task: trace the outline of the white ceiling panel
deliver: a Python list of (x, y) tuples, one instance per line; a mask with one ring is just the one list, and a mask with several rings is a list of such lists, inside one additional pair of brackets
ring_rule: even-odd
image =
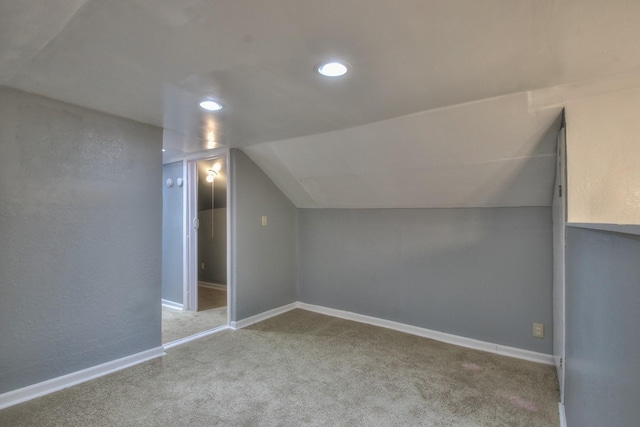
[(556, 135), (560, 125), (561, 107), (530, 111), (528, 93), (520, 93), (406, 116), (339, 131), (280, 141), (257, 144), (243, 149), (270, 176), (297, 206), (328, 208), (497, 206), (545, 206), (550, 204), (555, 170)]
[[(188, 151), (199, 151), (214, 122), (216, 143), (235, 147), (338, 130), (445, 106), (639, 70), (640, 2), (633, 0), (560, 0), (491, 0), (473, 3), (466, 0), (328, 0), (320, 2), (292, 0), (253, 1), (185, 0), (24, 0), (1, 3), (0, 83), (177, 131), (193, 142)], [(352, 72), (343, 79), (325, 80), (312, 71), (314, 66), (330, 58), (340, 58), (351, 64)], [(196, 102), (204, 96), (215, 96), (227, 107), (215, 116), (201, 111)]]
[[(609, 88), (640, 84), (640, 0), (335, 0), (313, 1), (287, 0), (23, 0), (0, 2), (0, 84), (165, 128), (167, 159), (223, 146), (244, 148), (299, 206), (319, 207), (508, 206), (548, 204), (551, 176), (552, 137), (545, 133), (555, 124), (562, 104), (569, 97)], [(313, 68), (330, 58), (348, 61), (351, 73), (336, 79), (322, 78)], [(225, 106), (220, 112), (206, 113), (197, 106), (204, 97), (214, 97)], [(388, 172), (386, 181), (376, 182), (380, 167)]]

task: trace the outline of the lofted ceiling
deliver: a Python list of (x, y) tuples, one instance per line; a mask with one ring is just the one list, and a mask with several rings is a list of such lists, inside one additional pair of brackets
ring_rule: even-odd
[[(550, 205), (554, 170), (555, 141), (563, 100), (625, 85), (640, 85), (640, 3), (636, 0), (337, 0), (314, 1), (296, 0), (24, 0), (0, 2), (0, 84), (165, 128), (165, 161), (220, 146), (241, 147), (299, 207), (442, 207)], [(327, 79), (313, 71), (318, 64), (335, 58), (348, 62), (352, 70), (344, 77)], [(225, 106), (219, 113), (205, 113), (197, 104), (204, 97), (213, 97)]]

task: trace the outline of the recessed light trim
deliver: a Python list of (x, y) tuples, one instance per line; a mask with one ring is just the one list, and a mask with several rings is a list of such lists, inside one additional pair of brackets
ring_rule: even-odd
[(215, 101), (211, 100), (205, 100), (199, 103), (200, 107), (208, 111), (217, 111), (222, 109), (223, 108), (221, 104)]
[(317, 71), (320, 74), (327, 77), (337, 77), (345, 75), (349, 70), (349, 66), (345, 63), (336, 61), (332, 61), (318, 66)]

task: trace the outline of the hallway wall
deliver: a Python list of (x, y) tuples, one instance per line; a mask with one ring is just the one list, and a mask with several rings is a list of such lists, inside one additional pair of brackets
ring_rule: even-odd
[(161, 277), (162, 194), (160, 184), (162, 176), (162, 133), (161, 129), (0, 86), (0, 349), (0, 393), (9, 391), (160, 346), (161, 340)]
[[(198, 276), (198, 280), (210, 283), (222, 284), (226, 284), (227, 280), (227, 223), (226, 218), (227, 212), (226, 208), (218, 208), (213, 210), (209, 209), (203, 210), (198, 212), (200, 223), (200, 227), (198, 230), (198, 255), (199, 259)], [(212, 211), (213, 213), (213, 236), (211, 232), (212, 226)]]
[[(184, 204), (184, 196), (185, 186), (180, 187), (175, 183), (178, 178), (184, 178), (183, 163), (181, 161), (163, 165), (162, 188), (163, 199), (162, 222), (162, 299), (181, 304), (183, 303), (183, 266)], [(172, 179), (174, 183), (171, 188), (166, 185), (167, 179)]]
[[(233, 226), (232, 244), (235, 251), (235, 263), (232, 267), (235, 274), (235, 296), (237, 303), (235, 310), (231, 307), (231, 320), (236, 321), (297, 301), (296, 287), (297, 257), (296, 240), (297, 210), (291, 202), (250, 158), (239, 149), (231, 149), (232, 175), (231, 181)], [(262, 215), (268, 216), (268, 225), (265, 227), (260, 224)], [(236, 305), (232, 294), (232, 306)]]

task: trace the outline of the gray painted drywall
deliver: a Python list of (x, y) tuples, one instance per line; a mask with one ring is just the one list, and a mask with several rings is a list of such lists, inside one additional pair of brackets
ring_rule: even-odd
[[(235, 301), (232, 293), (232, 303), (236, 307), (231, 313), (232, 321), (240, 320), (296, 301), (296, 243), (297, 211), (295, 207), (290, 201), (249, 157), (240, 150), (230, 149), (232, 168), (231, 188), (232, 196), (232, 214), (234, 218), (232, 232), (232, 246), (235, 253)], [(260, 220), (263, 215), (268, 216), (268, 225), (263, 227)]]
[[(299, 301), (363, 314), (476, 339), (548, 354), (552, 352), (552, 233), (551, 211), (549, 207), (529, 208), (437, 209), (300, 209), (298, 213)], [(532, 338), (532, 322), (545, 323), (545, 339)]]
[[(185, 186), (179, 187), (176, 182), (178, 178), (184, 178), (183, 161), (163, 165), (162, 188), (163, 201), (162, 218), (162, 298), (179, 304), (183, 304), (183, 269), (184, 197)], [(171, 188), (166, 185), (167, 179), (171, 179), (174, 183)]]
[(198, 280), (210, 283), (223, 284), (227, 284), (227, 223), (226, 218), (227, 212), (226, 208), (218, 208), (213, 210), (213, 235), (212, 232), (212, 210), (199, 210), (198, 215), (200, 225), (198, 232)]
[(637, 402), (640, 391), (640, 340), (637, 335), (640, 319), (640, 236), (634, 235), (567, 227), (566, 298), (565, 408), (568, 425), (581, 427), (612, 426), (626, 427), (637, 426), (640, 419), (640, 407)]
[(0, 87), (0, 350), (0, 393), (19, 388), (156, 347), (161, 346), (161, 258), (162, 194), (160, 186), (162, 133), (160, 129), (22, 92)]

